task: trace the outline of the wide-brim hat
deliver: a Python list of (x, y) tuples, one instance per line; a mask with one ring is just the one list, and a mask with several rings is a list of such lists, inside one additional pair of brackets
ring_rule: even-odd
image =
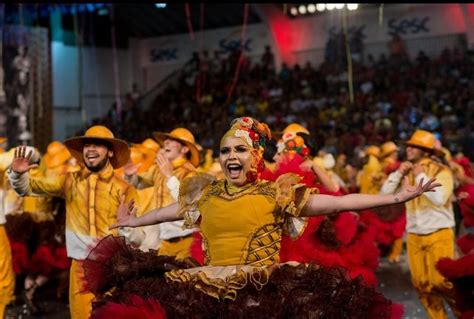
[(416, 130), (412, 135), (409, 140), (400, 142), (406, 146), (415, 147), (433, 153), (438, 156), (444, 156), (444, 152), (440, 150), (435, 147), (436, 143), (436, 137), (430, 132), (423, 130)]
[(153, 151), (155, 154), (159, 151), (160, 147), (160, 146), (154, 139), (148, 138), (142, 142), (141, 145), (147, 149)]
[(388, 141), (381, 145), (380, 150), (380, 157), (383, 158), (384, 158), (392, 153), (397, 151), (399, 150), (397, 146), (394, 142), (390, 141)]
[(287, 125), (283, 131), (272, 131), (272, 137), (276, 140), (277, 140), (281, 139), (284, 134), (290, 132), (292, 132), (296, 134), (299, 133), (310, 135), (310, 133), (306, 128), (301, 125), (297, 123), (289, 123), (291, 124)]
[(57, 141), (53, 141), (48, 145), (47, 152), (43, 157), (45, 162), (46, 166), (50, 169), (54, 168), (66, 163), (69, 158), (71, 157), (71, 154), (65, 146), (61, 143)]
[[(132, 161), (135, 164), (141, 163), (141, 165), (138, 169), (138, 173), (143, 173), (147, 171), (154, 162), (156, 157), (156, 153), (140, 144), (133, 144), (130, 148), (131, 153), (130, 157)], [(134, 155), (135, 157), (138, 152), (141, 156), (141, 158), (138, 163), (134, 157)]]
[(112, 132), (107, 128), (100, 125), (96, 125), (87, 130), (84, 136), (74, 137), (66, 140), (64, 143), (67, 148), (70, 152), (72, 156), (78, 160), (78, 162), (84, 164), (83, 155), (83, 151), (84, 141), (87, 140), (94, 139), (102, 141), (110, 145), (113, 151), (113, 156), (109, 160), (114, 169), (120, 168), (126, 164), (130, 157), (130, 151), (127, 142), (120, 139), (115, 138)]
[(191, 155), (190, 157), (190, 161), (193, 166), (198, 167), (200, 162), (199, 151), (194, 138), (193, 134), (188, 130), (184, 128), (177, 128), (168, 133), (162, 132), (153, 132), (153, 136), (157, 141), (162, 148), (164, 145), (164, 140), (169, 139), (177, 140), (181, 142), (187, 146), (190, 150)]

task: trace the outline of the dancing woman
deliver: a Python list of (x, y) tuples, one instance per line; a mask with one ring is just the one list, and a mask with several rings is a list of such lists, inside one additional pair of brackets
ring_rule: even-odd
[[(313, 264), (279, 263), (280, 242), (283, 231), (296, 239), (304, 230), (308, 217), (332, 214), (343, 211), (364, 209), (408, 201), (426, 192), (433, 191), (438, 185), (433, 180), (413, 186), (406, 182), (397, 194), (383, 195), (351, 194), (339, 197), (319, 194), (299, 183), (300, 177), (294, 174), (283, 174), (275, 182), (259, 180), (259, 175), (263, 170), (263, 154), (265, 142), (270, 136), (270, 131), (266, 125), (248, 117), (234, 119), (229, 130), (221, 139), (219, 159), (226, 179), (218, 181), (207, 175), (199, 175), (184, 180), (180, 188), (179, 202), (137, 217), (133, 201), (129, 203), (122, 202), (118, 209), (117, 223), (111, 227), (136, 227), (183, 219), (186, 227), (200, 227), (205, 248), (206, 267), (190, 267), (183, 262), (175, 262), (179, 267), (173, 266), (171, 261), (157, 258), (164, 256), (141, 255), (137, 257), (138, 252), (122, 247), (119, 260), (105, 248), (114, 238), (106, 238), (92, 250), (84, 266), (89, 285), (96, 292), (95, 317), (110, 316), (110, 310), (126, 302), (127, 298), (138, 294), (142, 299), (151, 298), (160, 303), (170, 318), (191, 315), (199, 317), (253, 317), (264, 311), (276, 318), (310, 316), (339, 318), (346, 317), (357, 318), (362, 317), (391, 318), (394, 314), (391, 302), (356, 278), (351, 280), (343, 270), (337, 267), (326, 268)], [(154, 278), (149, 266), (140, 266), (140, 263), (159, 264), (161, 278)], [(87, 276), (89, 267), (89, 274), (104, 275), (103, 279), (94, 282), (94, 276)], [(162, 284), (152, 284), (153, 280)]]

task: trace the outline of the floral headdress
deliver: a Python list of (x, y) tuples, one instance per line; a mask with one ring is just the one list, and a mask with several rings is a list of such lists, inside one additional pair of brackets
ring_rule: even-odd
[(297, 153), (303, 156), (307, 156), (310, 154), (310, 150), (305, 144), (304, 138), (300, 136), (293, 132), (286, 132), (282, 137), (278, 144), (278, 152), (285, 153)]
[(266, 142), (271, 139), (271, 132), (268, 126), (264, 123), (262, 123), (250, 117), (241, 117), (234, 119), (231, 123), (231, 128), (224, 135), (221, 140), (221, 145), (225, 138), (231, 136), (241, 138), (246, 144), (252, 148), (251, 152), (253, 156), (253, 159), (250, 172), (248, 172), (247, 177), (248, 181), (254, 181), (265, 168), (264, 163), (263, 155)]

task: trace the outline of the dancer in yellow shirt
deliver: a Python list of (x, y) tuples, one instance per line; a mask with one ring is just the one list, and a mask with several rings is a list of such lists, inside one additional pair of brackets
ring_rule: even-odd
[[(89, 318), (91, 309), (92, 293), (83, 291), (82, 282), (83, 273), (82, 266), (82, 260), (86, 258), (90, 246), (105, 235), (122, 233), (122, 229), (110, 231), (109, 226), (116, 222), (116, 212), (121, 196), (137, 202), (137, 194), (135, 188), (114, 174), (114, 170), (124, 165), (129, 159), (129, 150), (126, 142), (115, 138), (110, 130), (102, 126), (93, 126), (86, 131), (85, 135), (66, 140), (65, 144), (70, 153), (85, 167), (78, 171), (66, 173), (55, 177), (45, 178), (35, 178), (29, 176), (28, 171), (37, 166), (30, 163), (24, 147), (17, 147), (15, 156), (8, 174), (12, 186), (21, 197), (30, 194), (41, 194), (66, 198), (66, 244), (68, 256), (73, 259), (70, 271), (70, 288), (69, 295), (71, 318)], [(142, 240), (132, 237), (141, 234), (137, 232), (131, 232), (127, 234), (132, 242)]]

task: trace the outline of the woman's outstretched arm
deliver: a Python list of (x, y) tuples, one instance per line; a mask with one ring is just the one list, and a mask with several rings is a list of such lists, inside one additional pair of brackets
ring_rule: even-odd
[(398, 193), (392, 194), (380, 194), (376, 195), (362, 194), (350, 194), (342, 196), (320, 195), (316, 194), (312, 195), (301, 212), (301, 216), (312, 216), (332, 214), (343, 211), (360, 210), (400, 203), (408, 201), (419, 196), (425, 192), (432, 192), (436, 191), (435, 188), (441, 186), (441, 184), (435, 182), (434, 178), (424, 184), (422, 179), (418, 185), (409, 185), (408, 179), (406, 176), (402, 188)]
[(176, 215), (179, 209), (179, 204), (176, 202), (160, 209), (154, 209), (148, 212), (140, 217), (136, 217), (137, 210), (134, 206), (134, 202), (133, 200), (128, 203), (125, 203), (125, 199), (126, 198), (122, 197), (121, 202), (117, 209), (117, 222), (109, 227), (111, 229), (122, 227), (135, 227), (151, 225), (158, 224), (164, 222), (174, 221), (184, 219)]

